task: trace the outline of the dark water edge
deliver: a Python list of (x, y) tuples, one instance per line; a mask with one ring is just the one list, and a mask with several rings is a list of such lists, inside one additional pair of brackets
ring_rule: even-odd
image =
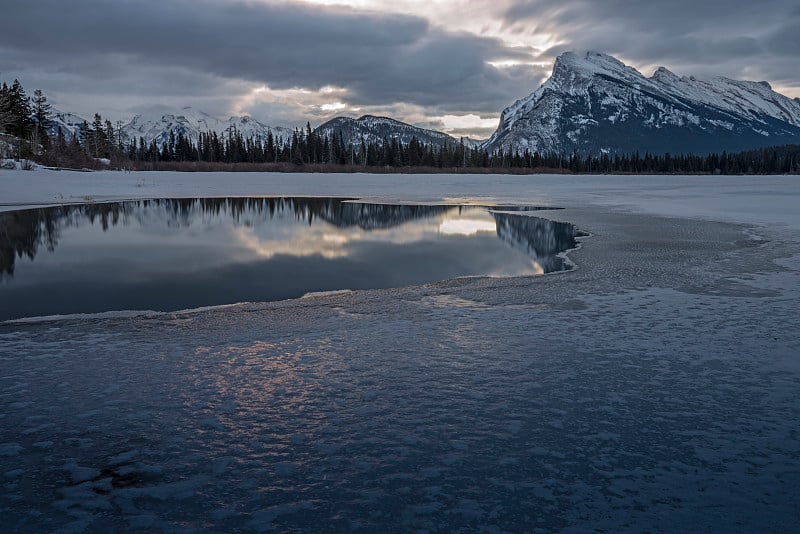
[(248, 301), (282, 300), (320, 291), (385, 288), (428, 283), (463, 276), (512, 276), (542, 274), (571, 268), (560, 254), (574, 247), (580, 233), (573, 225), (531, 216), (536, 207), (371, 204), (332, 198), (217, 198), (147, 200), (49, 207), (0, 213), (0, 320), (46, 315), (127, 310), (167, 311)]

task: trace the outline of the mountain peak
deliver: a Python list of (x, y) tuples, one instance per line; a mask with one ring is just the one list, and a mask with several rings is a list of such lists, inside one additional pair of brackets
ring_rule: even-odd
[(558, 71), (583, 72), (589, 74), (605, 71), (623, 71), (631, 69), (619, 60), (609, 55), (595, 51), (589, 51), (582, 54), (572, 51), (568, 51), (563, 53), (556, 58), (554, 65), (554, 74)]
[(413, 137), (423, 144), (442, 146), (447, 144), (454, 145), (458, 142), (448, 135), (443, 133), (414, 126), (392, 118), (372, 115), (364, 115), (356, 119), (345, 117), (335, 117), (317, 127), (315, 131), (321, 135), (329, 135), (334, 133), (343, 136), (344, 144), (359, 144), (363, 141), (369, 142), (382, 143), (384, 139), (396, 139), (405, 144), (409, 143)]
[(609, 55), (594, 51), (584, 53), (566, 52), (557, 57), (555, 61), (551, 78), (543, 85), (541, 89), (551, 89), (571, 94), (585, 94), (589, 88), (597, 83), (603, 83), (602, 79), (610, 79), (623, 80), (632, 85), (646, 79), (637, 70), (624, 64), (619, 60)]
[(658, 81), (676, 80), (680, 79), (678, 76), (665, 67), (659, 66), (654, 73), (651, 78), (652, 79)]
[(767, 82), (738, 81), (720, 77), (703, 80), (692, 77), (680, 77), (660, 66), (649, 79), (610, 55), (591, 51), (586, 53), (564, 52), (555, 61), (552, 76), (534, 92), (504, 110), (497, 130), (483, 146), (491, 151), (497, 149), (553, 153), (642, 152), (705, 153), (715, 151), (743, 149), (782, 143), (797, 143), (800, 139), (800, 101), (774, 92)]

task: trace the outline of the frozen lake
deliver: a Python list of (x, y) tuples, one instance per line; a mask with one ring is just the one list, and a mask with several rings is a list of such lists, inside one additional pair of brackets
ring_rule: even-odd
[(172, 313), (103, 315), (0, 324), (0, 515), (5, 530), (16, 531), (270, 531), (592, 531), (793, 532), (800, 518), (800, 313), (800, 187), (795, 177), (603, 177), (239, 175), (55, 173), (0, 173), (0, 211), (63, 202), (216, 196), (337, 196), (385, 203), (558, 206), (566, 208), (534, 216), (572, 224), (593, 234), (569, 255), (577, 268), (546, 276), (479, 277)]
[(0, 213), (0, 302), (0, 320), (52, 315), (130, 310), (170, 311), (251, 301), (258, 302), (299, 298), (308, 293), (417, 285), (465, 276), (517, 276), (543, 274), (570, 268), (560, 254), (577, 246), (575, 226), (533, 216), (537, 208), (512, 206), (488, 208), (475, 206), (366, 204), (345, 199), (292, 198), (164, 199), (50, 207)]

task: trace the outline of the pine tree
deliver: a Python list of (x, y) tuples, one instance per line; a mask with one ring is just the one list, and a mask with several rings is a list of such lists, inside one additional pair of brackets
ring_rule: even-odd
[(34, 96), (32, 100), (33, 106), (33, 119), (35, 123), (34, 136), (34, 151), (40, 143), (46, 150), (49, 145), (49, 136), (48, 131), (52, 124), (52, 107), (47, 103), (47, 99), (40, 89), (34, 90)]
[(10, 90), (4, 82), (0, 88), (0, 134), (7, 132), (13, 123), (13, 115), (12, 111)]
[(296, 129), (293, 135), (290, 151), (290, 159), (293, 164), (300, 166), (304, 163), (300, 145), (300, 137), (302, 136), (302, 132), (298, 133)]
[(88, 132), (90, 141), (89, 146), (94, 158), (99, 158), (106, 145), (104, 127), (101, 115), (95, 112), (92, 125)]
[(20, 82), (15, 79), (11, 87), (4, 91), (5, 94), (4, 113), (7, 123), (4, 130), (16, 138), (16, 158), (19, 159), (23, 156), (23, 142), (28, 139), (32, 132), (33, 122), (31, 119), (31, 113), (30, 102)]
[(15, 79), (9, 91), (10, 106), (10, 110), (12, 117), (11, 133), (19, 138), (26, 138), (32, 129), (31, 111), (30, 102), (20, 82)]
[(106, 157), (111, 158), (115, 151), (115, 139), (116, 135), (112, 124), (110, 120), (105, 120), (105, 133), (104, 137), (106, 142), (103, 155)]

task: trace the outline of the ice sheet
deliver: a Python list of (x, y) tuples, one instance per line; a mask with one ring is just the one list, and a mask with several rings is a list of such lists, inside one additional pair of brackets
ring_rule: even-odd
[[(796, 213), (788, 208), (798, 193), (794, 178), (382, 176), (242, 175), (231, 182), (221, 176), (14, 173), (0, 175), (2, 203), (49, 201), (59, 185), (69, 198), (219, 194), (305, 194), (557, 205), (568, 209), (537, 214), (575, 223), (592, 234), (572, 256), (578, 270), (539, 278), (471, 278), (397, 289), (310, 295), (302, 299), (152, 316), (66, 318), (26, 324), (0, 324), (0, 517), (9, 531), (234, 530), (500, 531), (792, 531), (798, 525), (800, 460), (800, 233)], [(137, 179), (149, 183), (141, 194), (133, 195)]]
[(594, 205), (609, 206), (653, 214), (747, 223), (778, 223), (800, 229), (800, 183), (797, 176), (682, 176), (542, 175), (522, 176), (500, 175), (433, 175), (270, 173), (186, 173), (142, 172), (124, 173), (119, 171), (77, 172), (39, 169), (34, 171), (0, 170), (0, 210), (16, 209), (19, 204), (77, 203), (115, 199), (224, 196), (319, 196), (364, 197), (382, 201), (432, 202), (437, 201), (508, 204), (555, 205), (578, 207)]

